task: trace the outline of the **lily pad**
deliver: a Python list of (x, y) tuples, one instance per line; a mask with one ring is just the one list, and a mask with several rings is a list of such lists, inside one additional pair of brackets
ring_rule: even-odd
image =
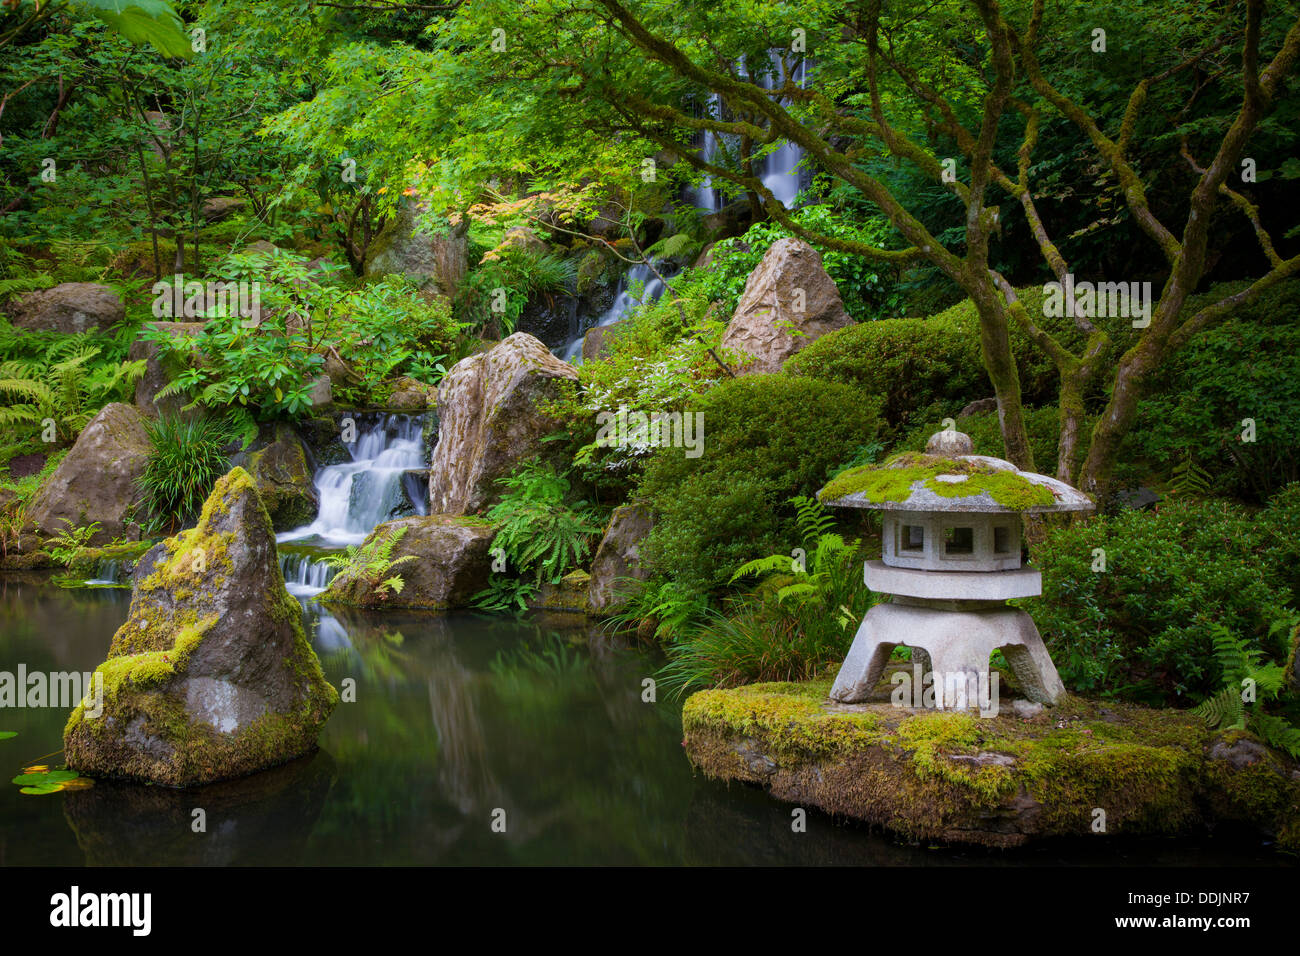
[(83, 789), (90, 785), (90, 781), (80, 777), (75, 771), (28, 768), (26, 772), (12, 779), (12, 783), (20, 786), (20, 792), (25, 794), (40, 795), (72, 789)]

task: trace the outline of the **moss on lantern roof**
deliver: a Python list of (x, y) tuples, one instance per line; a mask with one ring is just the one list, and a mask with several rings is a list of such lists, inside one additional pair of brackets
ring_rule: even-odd
[[(918, 482), (926, 489), (944, 498), (963, 498), (987, 494), (994, 502), (1010, 510), (1023, 511), (1036, 507), (1050, 507), (1057, 501), (1049, 488), (1031, 481), (1015, 470), (1000, 469), (983, 461), (911, 452), (904, 452), (891, 458), (882, 465), (867, 465), (847, 470), (834, 478), (818, 493), (819, 501), (831, 503), (852, 494), (860, 494), (872, 503), (904, 502), (912, 495)], [(940, 481), (938, 476), (962, 476), (960, 481)]]

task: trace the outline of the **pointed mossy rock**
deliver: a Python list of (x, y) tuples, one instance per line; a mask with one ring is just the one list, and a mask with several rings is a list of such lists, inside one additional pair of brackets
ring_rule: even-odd
[(287, 593), (279, 567), (270, 520), (248, 473), (237, 467), (218, 481), (195, 527), (155, 546), (138, 561), (129, 618), (113, 637), (107, 659), (95, 672), (103, 676), (103, 712), (94, 717), (80, 704), (67, 722), (64, 741), (68, 765), (84, 774), (183, 787), (246, 775), (313, 751), (320, 729), (338, 702), (338, 693), (325, 679), (318, 660), (304, 634), (299, 604)]

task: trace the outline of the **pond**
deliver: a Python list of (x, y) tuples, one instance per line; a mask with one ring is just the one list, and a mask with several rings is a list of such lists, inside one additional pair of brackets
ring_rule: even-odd
[[(58, 708), (0, 710), (0, 729), (19, 733), (0, 744), (6, 776), (0, 789), (0, 865), (391, 865), (612, 864), (794, 865), (1133, 864), (1144, 865), (1277, 864), (1274, 852), (1257, 838), (1135, 843), (1060, 843), (1026, 852), (993, 853), (912, 845), (810, 811), (805, 833), (791, 832), (791, 808), (747, 787), (727, 786), (694, 774), (681, 749), (680, 701), (642, 702), (642, 681), (662, 664), (655, 654), (594, 630), (467, 614), (329, 615), (307, 600), (303, 615), (328, 678), (337, 686), (354, 679), (356, 702), (341, 703), (323, 731), (319, 753), (253, 777), (188, 791), (101, 782), (89, 789), (41, 796), (22, 795), (8, 780), (31, 762), (58, 763), (66, 711)], [(38, 577), (0, 576), (0, 671), (89, 671), (102, 661), (113, 633), (126, 617), (131, 593), (124, 589), (62, 589)], [(190, 829), (196, 807), (206, 812), (206, 833)], [(493, 832), (496, 809), (505, 810), (506, 832)]]

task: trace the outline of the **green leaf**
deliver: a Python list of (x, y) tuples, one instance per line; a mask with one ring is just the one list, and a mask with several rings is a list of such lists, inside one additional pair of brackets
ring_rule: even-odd
[(0, 731), (0, 740), (12, 738), (17, 736), (17, 732)]
[(74, 0), (74, 6), (90, 12), (128, 40), (137, 45), (147, 43), (166, 56), (190, 59), (193, 54), (190, 38), (185, 33), (183, 23), (170, 4), (160, 0)]

